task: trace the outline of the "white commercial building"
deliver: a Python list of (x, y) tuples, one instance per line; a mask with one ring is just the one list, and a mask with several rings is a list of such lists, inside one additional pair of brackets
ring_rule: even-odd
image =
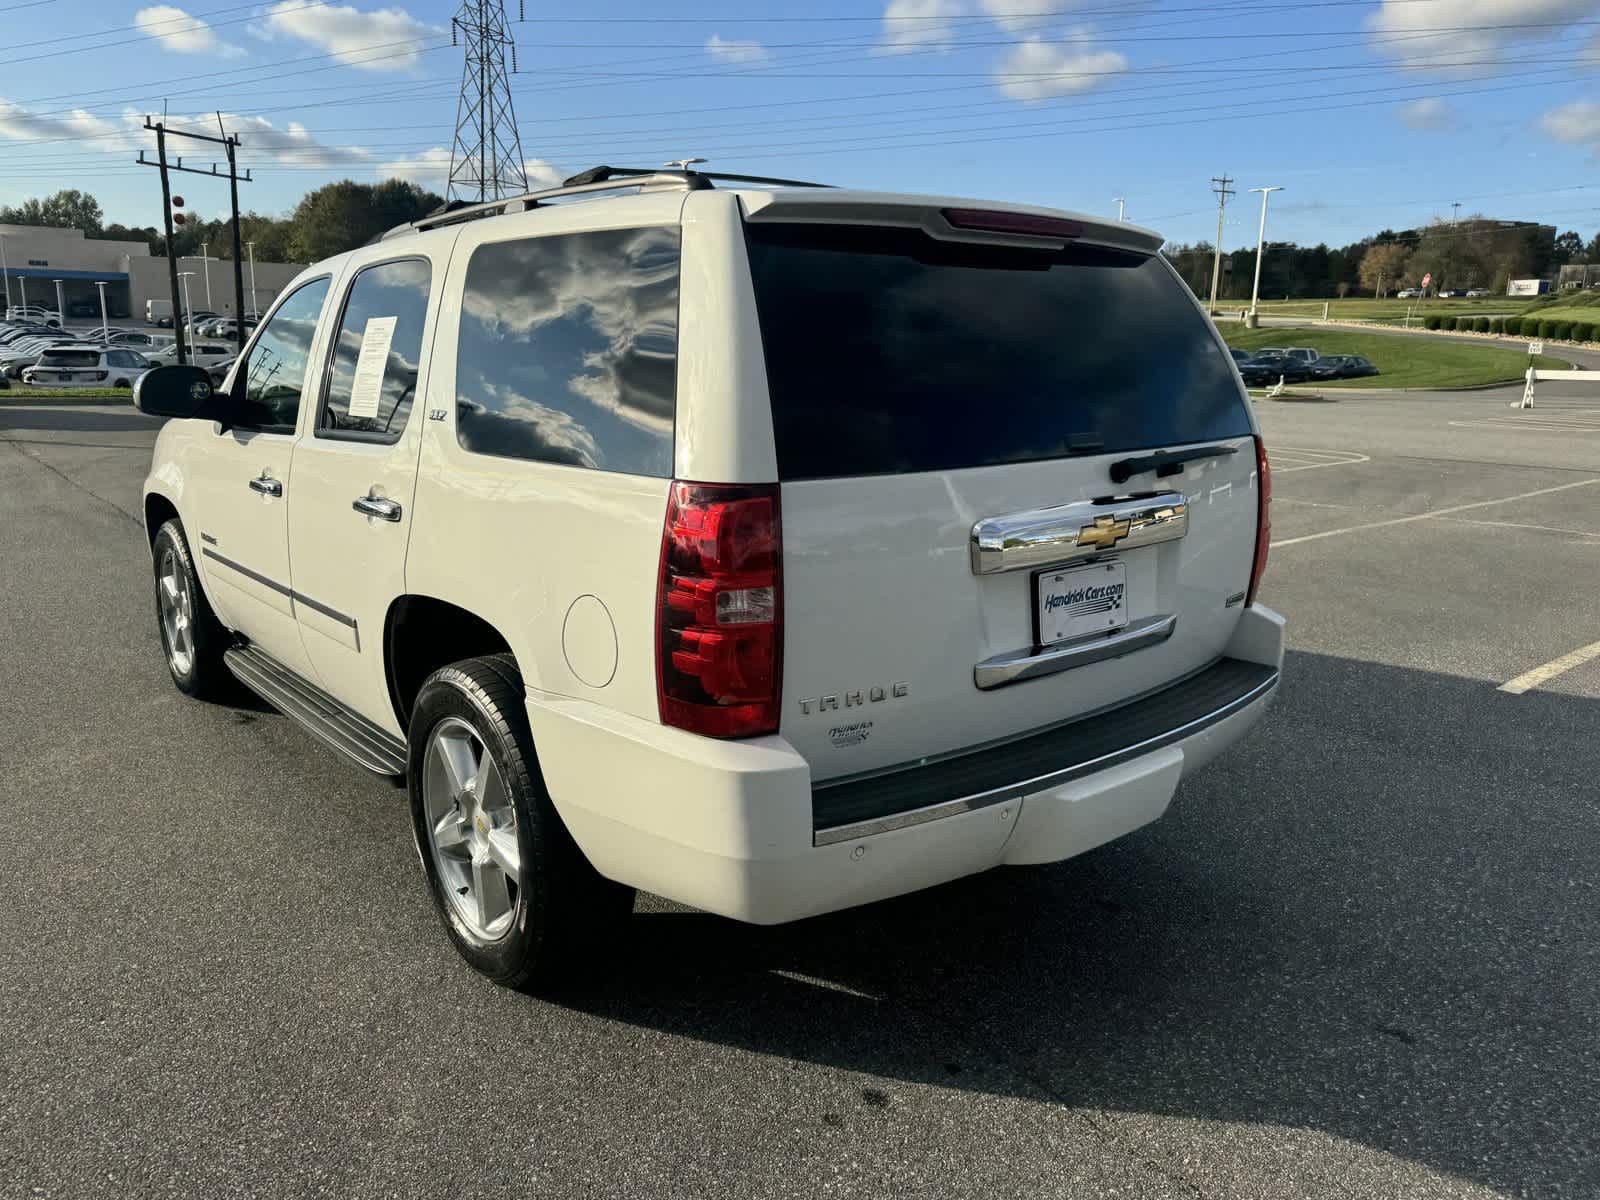
[[(80, 229), (0, 223), (0, 248), (7, 304), (30, 304), (55, 309), (58, 298), (56, 281), (60, 281), (60, 297), (68, 318), (99, 318), (100, 312), (97, 282), (106, 283), (106, 306), (111, 319), (143, 321), (147, 299), (171, 300), (171, 288), (166, 257), (152, 255), (147, 242), (87, 237)], [(188, 282), (192, 307), (230, 315), (234, 313), (233, 260), (195, 257), (180, 259), (179, 270), (194, 273)], [(254, 299), (252, 295), (252, 269), (248, 258), (243, 265), (245, 310), (264, 311), (281, 289), (302, 269), (302, 265), (259, 261), (254, 263)]]

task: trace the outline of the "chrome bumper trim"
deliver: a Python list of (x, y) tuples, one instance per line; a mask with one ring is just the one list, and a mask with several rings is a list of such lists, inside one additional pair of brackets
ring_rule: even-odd
[(1274, 672), (1270, 677), (1217, 709), (1156, 736), (1056, 771), (939, 804), (854, 823), (814, 831), (813, 845), (820, 847), (884, 833), (989, 807), (1057, 786), (1077, 778), (1103, 770), (1197, 734), (1267, 696), (1278, 684), (1281, 672)]
[(1090, 641), (1054, 646), (1041, 651), (1030, 649), (1010, 652), (987, 659), (974, 667), (974, 682), (979, 689), (989, 690), (1122, 656), (1165, 641), (1173, 634), (1178, 619), (1174, 615), (1148, 617), (1131, 623), (1119, 632)]

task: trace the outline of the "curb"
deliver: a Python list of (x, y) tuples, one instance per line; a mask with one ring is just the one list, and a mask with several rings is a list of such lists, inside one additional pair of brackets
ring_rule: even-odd
[(132, 407), (131, 396), (121, 397), (35, 396), (24, 394), (15, 397), (4, 391), (0, 391), (0, 411), (10, 408), (21, 408), (67, 406), (121, 406)]

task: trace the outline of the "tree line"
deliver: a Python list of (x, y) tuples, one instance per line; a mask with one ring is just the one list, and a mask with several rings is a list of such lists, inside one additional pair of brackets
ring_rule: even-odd
[[(240, 214), (241, 243), (254, 242), (254, 255), (260, 261), (309, 263), (361, 246), (386, 230), (422, 217), (442, 206), (443, 198), (407, 181), (391, 180), (370, 184), (346, 180), (326, 185), (306, 194), (286, 218), (250, 212)], [(137, 227), (105, 222), (102, 207), (93, 195), (71, 188), (47, 197), (29, 199), (16, 206), (0, 206), (0, 224), (70, 227), (82, 230), (89, 237), (146, 242), (154, 255), (166, 255), (166, 234), (156, 226)], [(174, 228), (173, 243), (178, 256), (198, 256), (204, 243), (211, 258), (232, 259), (232, 236), (230, 215), (206, 216), (186, 205), (184, 224)]]
[[(1431, 289), (1486, 288), (1503, 295), (1509, 280), (1550, 276), (1565, 263), (1600, 262), (1600, 234), (1586, 242), (1576, 230), (1557, 234), (1555, 226), (1496, 220), (1477, 215), (1456, 221), (1437, 220), (1422, 228), (1398, 231), (1388, 229), (1344, 247), (1269, 244), (1262, 261), (1261, 297), (1277, 299), (1318, 299), (1358, 295), (1392, 295), (1400, 289), (1421, 287), (1423, 276), (1431, 276)], [(1198, 296), (1209, 299), (1214, 262), (1213, 245), (1204, 243), (1170, 246), (1163, 251)], [(1248, 302), (1252, 291), (1257, 251), (1252, 247), (1226, 253), (1218, 299)]]

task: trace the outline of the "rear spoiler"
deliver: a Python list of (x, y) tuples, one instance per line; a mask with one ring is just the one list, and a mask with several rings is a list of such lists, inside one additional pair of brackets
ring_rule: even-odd
[[(881, 225), (918, 229), (939, 240), (1013, 246), (1065, 245), (1068, 241), (1125, 250), (1148, 256), (1156, 253), (1164, 243), (1163, 235), (1142, 227), (1059, 210), (965, 199), (907, 195), (852, 193), (832, 189), (817, 192), (789, 191), (741, 194), (741, 201), (746, 219), (753, 222), (809, 222), (857, 225)], [(1015, 218), (1020, 225), (1028, 218), (1038, 218), (1043, 226), (1074, 227), (1074, 232), (1057, 237), (1046, 234), (1018, 234), (977, 227), (968, 219), (976, 213)], [(948, 214), (962, 214), (955, 225)]]

